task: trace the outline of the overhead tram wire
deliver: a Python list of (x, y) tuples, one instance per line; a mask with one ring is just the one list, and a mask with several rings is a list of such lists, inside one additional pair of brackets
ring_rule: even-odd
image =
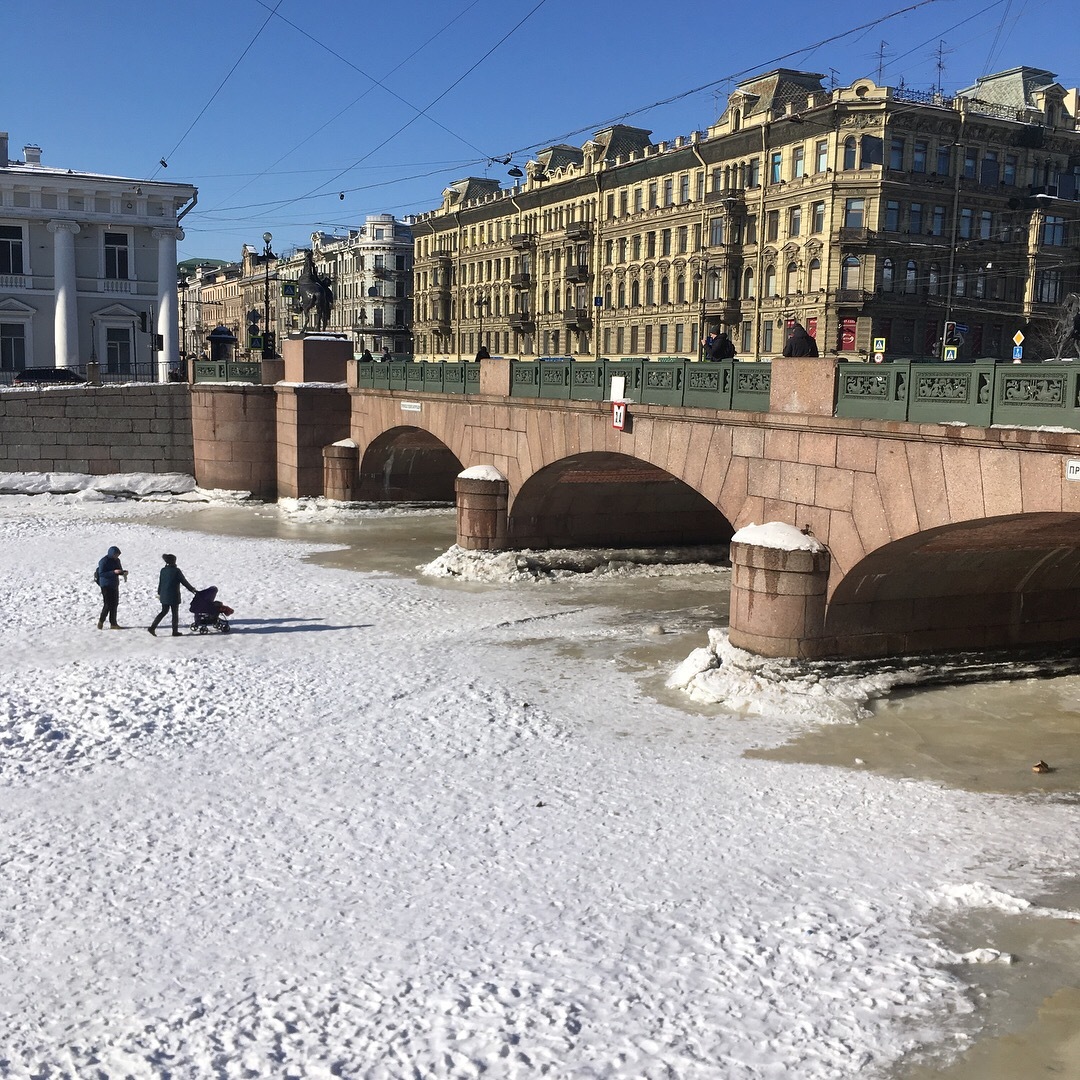
[[(485, 53), (454, 81), (408, 121), (349, 166), (321, 185), (300, 196), (277, 203), (276, 208), (282, 208), (294, 202), (314, 197), (356, 167), (405, 131), (432, 107), (446, 96), (479, 67), (545, 4), (548, 0), (539, 0), (532, 8)], [(484, 160), (490, 160), (490, 155), (485, 155)], [(935, 2), (935, 0), (923, 0), (923, 2)]]
[(154, 180), (162, 168), (168, 168), (168, 162), (183, 143), (210, 106), (214, 101), (263, 32), (284, 0), (278, 0), (274, 10), (263, 22), (214, 92), (167, 155), (163, 155), (159, 160), (159, 168), (154, 171), (148, 179)]
[[(279, 13), (262, 0), (255, 0), (288, 26), (324, 50), (371, 83), (360, 95), (312, 131), (265, 169), (254, 175), (247, 182), (224, 198), (225, 201), (234, 198), (253, 183), (265, 175), (354, 107), (377, 86), (415, 112), (416, 107), (392, 90), (380, 79), (376, 79), (325, 43)], [(383, 80), (392, 75), (414, 58), (481, 1), (473, 0), (470, 4), (421, 44), (383, 76)], [(482, 150), (471, 143), (464, 137), (428, 115), (427, 119), (451, 136), (479, 154), (483, 154)]]

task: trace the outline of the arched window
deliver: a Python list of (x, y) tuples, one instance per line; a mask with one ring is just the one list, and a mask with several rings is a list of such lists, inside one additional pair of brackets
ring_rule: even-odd
[(776, 294), (776, 267), (771, 265), (766, 268), (764, 278), (764, 297), (769, 298)]
[(631, 306), (636, 307), (640, 305), (640, 283), (637, 279), (631, 282)]
[(735, 109), (732, 114), (732, 131), (738, 131), (741, 127), (741, 110)]
[(892, 259), (885, 258), (882, 265), (881, 288), (883, 292), (892, 292), (894, 287), (894, 265)]
[(743, 297), (748, 299), (755, 297), (754, 275), (752, 269), (748, 268), (745, 272), (743, 280)]
[(676, 291), (676, 303), (683, 304), (686, 302), (686, 284), (685, 277), (681, 275), (677, 278)]
[(655, 302), (655, 293), (654, 280), (651, 276), (646, 280), (645, 289), (645, 302), (646, 306), (652, 306)]
[(624, 281), (620, 281), (618, 285), (617, 298), (617, 306), (620, 308), (626, 308), (626, 287)]
[(706, 297), (709, 300), (717, 300), (721, 299), (721, 273), (717, 270), (713, 270), (708, 273)]
[(843, 170), (853, 170), (856, 168), (857, 146), (857, 141), (853, 135), (844, 140), (843, 151)]
[(857, 257), (852, 255), (845, 258), (842, 265), (841, 276), (841, 290), (861, 290), (861, 262)]
[(954, 293), (956, 297), (962, 297), (966, 295), (967, 274), (964, 266), (959, 266), (956, 270)]
[(817, 257), (811, 260), (808, 269), (808, 291), (815, 292), (821, 290), (821, 261)]
[(907, 262), (904, 286), (904, 292), (908, 294), (915, 294), (917, 290), (918, 272), (916, 261), (911, 260)]
[(785, 292), (787, 296), (794, 296), (798, 290), (798, 268), (795, 262), (792, 262), (787, 265), (786, 271)]
[(938, 295), (940, 291), (940, 269), (938, 263), (932, 263), (929, 268), (928, 277), (928, 291), (930, 295)]
[(612, 307), (612, 287), (610, 283), (605, 285), (604, 296), (604, 306), (609, 309)]
[(670, 287), (668, 275), (663, 275), (660, 280), (660, 302), (665, 304), (670, 302)]
[(976, 297), (983, 298), (986, 296), (986, 284), (987, 276), (984, 268), (979, 268), (976, 273), (974, 287)]

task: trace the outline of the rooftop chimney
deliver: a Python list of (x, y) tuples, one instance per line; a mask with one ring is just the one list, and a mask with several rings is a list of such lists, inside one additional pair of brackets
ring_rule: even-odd
[(41, 148), (35, 145), (25, 145), (23, 151), (25, 164), (30, 165), (41, 165)]
[(8, 132), (0, 132), (0, 167), (6, 167), (8, 163)]

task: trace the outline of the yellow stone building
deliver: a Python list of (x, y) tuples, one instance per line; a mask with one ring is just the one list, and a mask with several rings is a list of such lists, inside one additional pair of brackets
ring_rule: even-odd
[(1047, 70), (1024, 67), (989, 76), (951, 97), (880, 86), (864, 78), (847, 87), (826, 89), (821, 75), (782, 68), (740, 83), (712, 128), (656, 144), (645, 129), (615, 124), (580, 146), (552, 146), (510, 174), (524, 173), (509, 189), (492, 178), (469, 177), (448, 185), (441, 206), (414, 218), (414, 345), (418, 358), (471, 358), (483, 344), (494, 356), (698, 356), (703, 329), (722, 323), (743, 360), (780, 354), (787, 327), (797, 320), (815, 337), (821, 352), (867, 359), (884, 337), (889, 356), (938, 356), (946, 322), (958, 324), (959, 358), (1011, 356), (1013, 333), (1023, 325), (1033, 341), (1078, 285), (1080, 140), (1077, 89), (1065, 90)]

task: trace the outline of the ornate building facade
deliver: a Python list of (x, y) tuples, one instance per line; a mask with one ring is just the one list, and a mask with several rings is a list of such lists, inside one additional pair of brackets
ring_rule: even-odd
[(98, 362), (104, 375), (115, 378), (164, 378), (179, 359), (178, 309), (176, 299), (177, 240), (183, 236), (179, 223), (196, 200), (194, 186), (99, 175), (43, 164), (40, 147), (25, 146), (22, 160), (10, 160), (8, 134), (0, 131), (0, 375), (6, 382), (12, 373), (30, 367), (84, 367), (90, 361)]
[(884, 338), (889, 356), (938, 356), (946, 323), (957, 323), (961, 358), (1011, 355), (1013, 334), (1023, 326), (1036, 331), (1080, 285), (1078, 91), (1064, 89), (1048, 71), (1024, 67), (988, 76), (952, 97), (876, 85), (868, 79), (828, 91), (817, 74), (781, 68), (739, 84), (722, 115), (710, 129), (654, 145), (647, 130), (617, 124), (580, 146), (557, 145), (538, 154), (510, 189), (491, 178), (466, 178), (447, 187), (440, 207), (415, 217), (415, 346), (419, 357), (471, 357), (482, 344), (494, 355), (595, 357), (697, 355), (703, 328), (723, 324), (744, 360), (779, 354), (787, 327), (797, 320), (816, 338), (820, 351), (865, 359)]

